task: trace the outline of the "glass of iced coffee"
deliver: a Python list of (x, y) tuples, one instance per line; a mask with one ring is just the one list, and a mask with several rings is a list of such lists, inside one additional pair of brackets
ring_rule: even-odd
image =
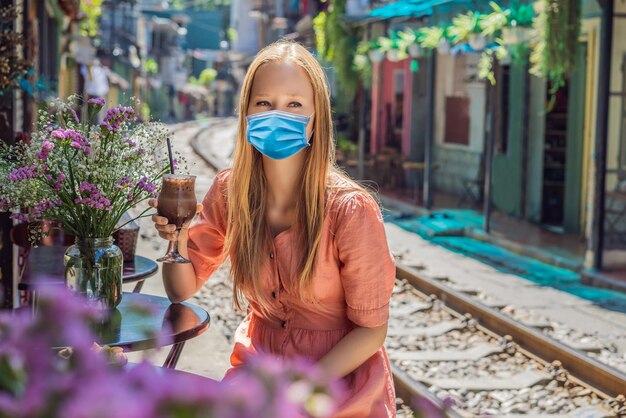
[[(196, 212), (197, 205), (195, 193), (195, 176), (172, 174), (167, 174), (163, 176), (162, 189), (158, 196), (157, 207), (158, 215), (167, 218), (169, 223), (175, 225), (177, 233), (193, 219)], [(179, 254), (178, 249), (178, 240), (170, 241), (168, 253), (163, 257), (158, 259), (157, 261), (168, 263), (190, 263), (190, 261)]]

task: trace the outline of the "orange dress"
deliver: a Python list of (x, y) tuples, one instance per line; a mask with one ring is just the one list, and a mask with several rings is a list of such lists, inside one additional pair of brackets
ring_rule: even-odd
[[(290, 291), (290, 282), (294, 279), (302, 254), (297, 251), (297, 243), (292, 228), (275, 236), (261, 273), (263, 277), (263, 288), (274, 303), (272, 318), (261, 318), (253, 300), (249, 300), (249, 313), (236, 332), (231, 360), (232, 368), (227, 375), (241, 365), (247, 355), (257, 352), (267, 352), (285, 357), (302, 356), (314, 361), (319, 360), (355, 327), (375, 327), (386, 323), (389, 315), (389, 301), (395, 281), (395, 262), (388, 247), (381, 213), (374, 199), (362, 193), (351, 192), (328, 201), (312, 284), (315, 302), (302, 301)], [(344, 379), (349, 392), (347, 400), (341, 405), (335, 418), (357, 418), (364, 417), (383, 418), (396, 416), (393, 380), (385, 348), (381, 347), (376, 353)], [(199, 279), (206, 280), (223, 262), (222, 250), (226, 228), (226, 211), (227, 185), (230, 169), (219, 172), (203, 203), (205, 208), (189, 231), (189, 255)]]

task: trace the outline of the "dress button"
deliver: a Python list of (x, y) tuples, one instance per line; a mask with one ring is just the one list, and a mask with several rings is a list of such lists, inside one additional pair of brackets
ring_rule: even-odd
[(282, 321), (282, 328), (286, 328), (287, 326), (287, 321)]

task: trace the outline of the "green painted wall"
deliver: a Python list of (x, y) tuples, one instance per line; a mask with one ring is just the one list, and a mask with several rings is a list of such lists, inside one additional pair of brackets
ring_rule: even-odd
[(526, 207), (526, 217), (530, 220), (537, 222), (541, 222), (542, 208), (542, 191), (543, 169), (545, 122), (546, 84), (545, 79), (532, 76), (530, 78), (530, 96), (528, 128), (528, 173), (526, 181), (526, 190), (527, 194)]
[(508, 145), (506, 153), (495, 152), (493, 162), (493, 202), (495, 207), (505, 213), (515, 216), (522, 216), (522, 199), (523, 173), (522, 168), (523, 146), (524, 142), (522, 136), (523, 130), (523, 104), (526, 86), (525, 66), (512, 64), (510, 74), (508, 129)]
[(585, 92), (586, 59), (587, 43), (579, 43), (576, 64), (570, 77), (568, 101), (568, 119), (565, 180), (564, 229), (568, 232), (579, 233), (581, 228), (580, 216), (581, 206), (582, 172), (582, 167), (584, 132)]

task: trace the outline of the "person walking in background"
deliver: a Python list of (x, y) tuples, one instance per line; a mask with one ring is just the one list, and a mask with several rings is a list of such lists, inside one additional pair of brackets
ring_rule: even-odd
[[(324, 372), (344, 379), (350, 394), (334, 417), (395, 417), (395, 396), (390, 366), (383, 344), (386, 337), (390, 300), (395, 278), (395, 263), (388, 247), (381, 213), (376, 201), (368, 192), (337, 169), (333, 161), (334, 144), (328, 84), (321, 66), (305, 48), (295, 43), (280, 41), (261, 50), (249, 68), (242, 86), (239, 108), (239, 126), (233, 167), (218, 173), (212, 186), (198, 209), (199, 217), (191, 226), (177, 234), (166, 218), (155, 215), (153, 220), (162, 238), (178, 242), (181, 255), (190, 259), (192, 264), (163, 264), (163, 280), (168, 297), (174, 302), (183, 301), (195, 294), (214, 271), (229, 257), (233, 282), (233, 294), (235, 305), (242, 308), (244, 297), (248, 303), (248, 314), (237, 330), (228, 377), (236, 376), (238, 367), (251, 355), (262, 352), (288, 357), (302, 356), (317, 362)], [(156, 207), (156, 198), (150, 204)]]

